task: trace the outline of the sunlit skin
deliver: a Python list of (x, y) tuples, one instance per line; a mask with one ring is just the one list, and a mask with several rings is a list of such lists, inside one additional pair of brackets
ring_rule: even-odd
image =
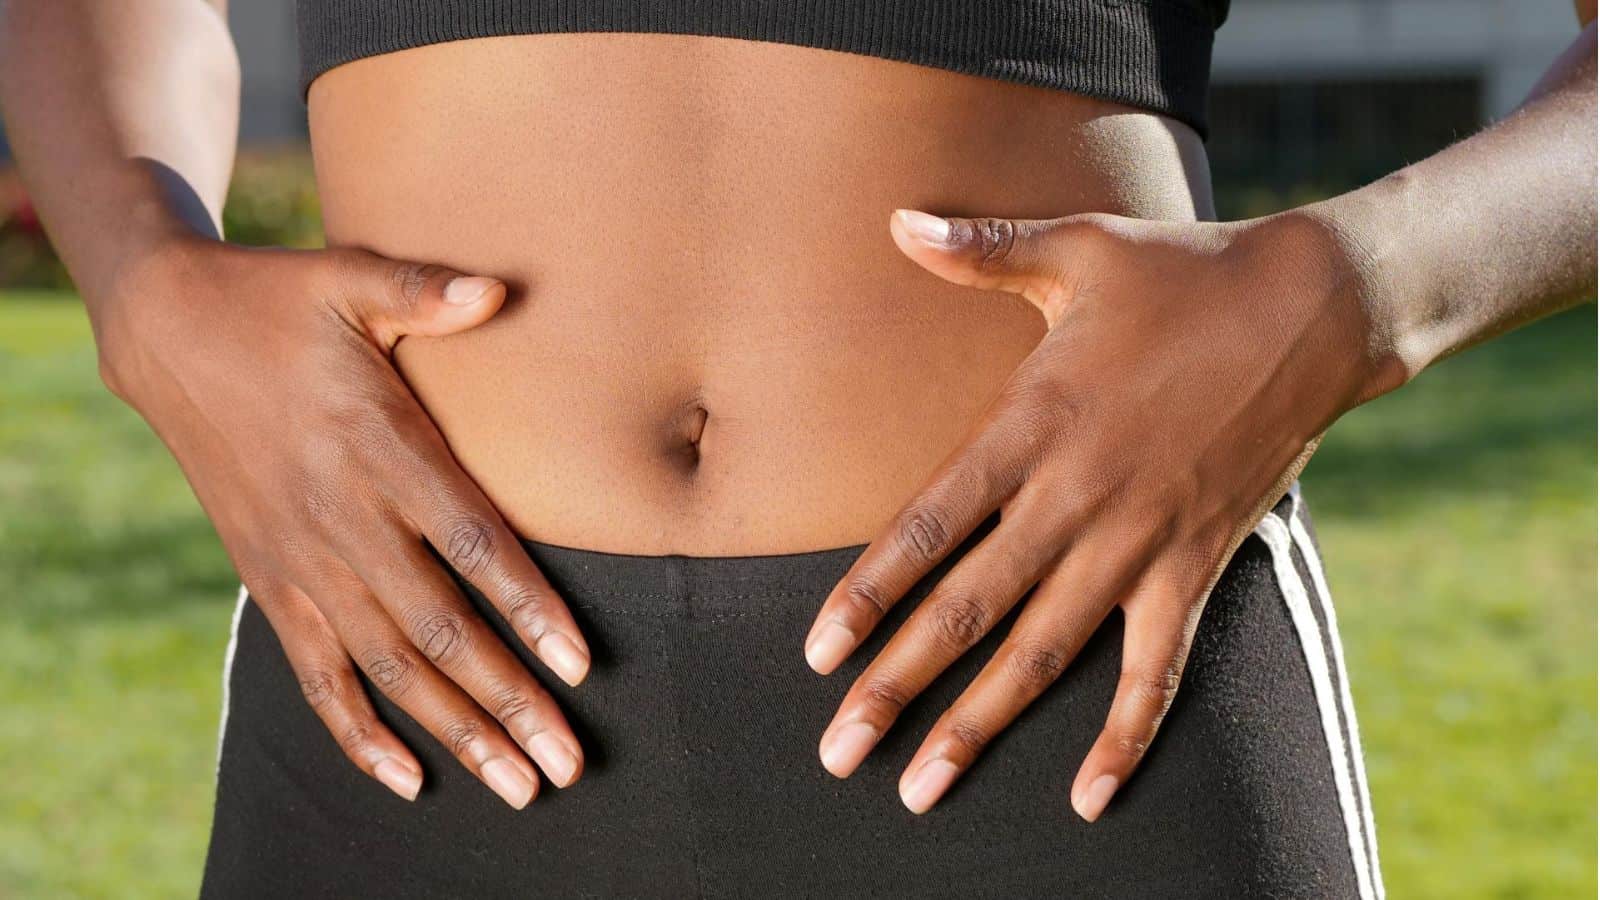
[(1063, 668), (1108, 614), (1126, 617), (1123, 676), (1105, 728), (1064, 801), (1093, 821), (1132, 775), (1178, 689), (1190, 638), (1220, 568), (1344, 411), (1392, 389), (1447, 353), (1579, 300), (1595, 283), (1594, 27), (1589, 27), (1512, 120), (1358, 193), (1266, 219), (1211, 225), (1203, 146), (1184, 124), (1096, 100), (875, 59), (783, 45), (666, 35), (546, 35), (463, 41), (361, 60), (319, 78), (308, 105), (330, 251), (243, 250), (213, 238), (231, 161), (238, 75), (222, 21), (196, 0), (156, 0), (132, 9), (69, 1), (9, 6), (0, 69), (8, 131), (45, 221), (87, 300), (108, 385), (143, 414), (177, 458), (326, 724), (354, 763), (404, 797), (417, 794), (422, 769), (374, 714), (355, 675), (357, 666), (513, 807), (581, 776), (583, 751), (552, 699), (470, 611), (421, 541), (438, 546), (560, 678), (582, 682), (588, 648), (564, 606), (516, 544), (517, 537), (614, 552), (708, 556), (788, 553), (871, 542), (804, 635), (773, 635), (774, 646), (831, 673), (906, 590), (994, 510), (1002, 523), (952, 570), (851, 688), (817, 749), (828, 771), (847, 777), (910, 699), (1018, 603), (1026, 604), (999, 653), (927, 737), (900, 783), (906, 806), (923, 813)]
[(404, 340), (395, 351), (399, 368), (468, 471), (517, 532), (554, 544), (625, 553), (710, 556), (788, 553), (865, 543), (952, 448), (1043, 333), (1044, 321), (1028, 303), (933, 279), (899, 253), (884, 224), (897, 206), (1033, 217), (1096, 210), (1183, 221), (1210, 214), (1204, 150), (1189, 127), (1100, 101), (862, 56), (778, 44), (672, 36), (561, 34), (445, 43), (359, 61), (330, 71), (311, 88), (310, 133), (329, 241), (498, 277), (513, 288), (508, 304), (486, 325), (442, 339)]

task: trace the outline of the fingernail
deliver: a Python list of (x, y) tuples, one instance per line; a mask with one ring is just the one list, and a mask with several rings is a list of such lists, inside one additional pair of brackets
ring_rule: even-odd
[(1100, 817), (1118, 786), (1118, 778), (1108, 773), (1095, 778), (1075, 803), (1076, 811), (1086, 821), (1092, 823)]
[(936, 758), (922, 765), (910, 779), (901, 786), (901, 799), (905, 806), (912, 812), (920, 815), (930, 809), (952, 784), (958, 772), (957, 767), (951, 761)]
[(502, 757), (497, 757), (482, 764), (481, 773), (485, 783), (506, 802), (515, 809), (521, 810), (531, 801), (534, 791), (534, 785), (514, 763)]
[(865, 722), (850, 722), (825, 733), (820, 750), (820, 758), (826, 770), (838, 777), (846, 777), (854, 771), (879, 740), (880, 735), (877, 729)]
[(583, 681), (589, 668), (590, 660), (568, 637), (560, 633), (551, 633), (540, 640), (536, 647), (539, 657), (568, 684), (575, 687)]
[(829, 674), (849, 655), (856, 641), (855, 637), (845, 626), (833, 621), (825, 621), (818, 625), (808, 640), (805, 650), (805, 655), (809, 666), (820, 674)]
[(454, 305), (469, 305), (480, 299), (497, 281), (491, 278), (479, 276), (464, 276), (455, 278), (448, 282), (444, 290), (444, 302)]
[(529, 751), (540, 768), (555, 786), (564, 788), (571, 784), (578, 769), (578, 760), (562, 741), (554, 735), (547, 732), (539, 732), (529, 743)]
[(376, 765), (374, 772), (376, 778), (395, 793), (408, 801), (414, 801), (419, 792), (421, 784), (421, 775), (411, 770), (392, 758), (385, 758)]
[(950, 224), (946, 219), (918, 211), (901, 209), (897, 213), (903, 227), (911, 236), (932, 244), (942, 244), (947, 241), (950, 233)]

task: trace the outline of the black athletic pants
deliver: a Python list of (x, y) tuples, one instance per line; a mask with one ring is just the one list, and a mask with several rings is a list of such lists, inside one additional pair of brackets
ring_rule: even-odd
[[(1241, 547), (1206, 607), (1177, 700), (1139, 772), (1094, 826), (1077, 819), (1067, 797), (1076, 770), (1104, 721), (1119, 673), (1122, 620), (1115, 613), (1056, 684), (998, 740), (931, 813), (918, 818), (903, 808), (895, 792), (900, 771), (933, 723), (986, 661), (1011, 623), (1010, 617), (909, 709), (852, 778), (837, 781), (817, 761), (817, 742), (849, 684), (937, 579), (937, 572), (894, 610), (866, 647), (826, 680), (807, 669), (801, 645), (820, 603), (862, 548), (750, 558), (637, 557), (531, 545), (530, 553), (573, 609), (594, 653), (591, 675), (579, 689), (567, 688), (509, 639), (563, 705), (588, 753), (585, 776), (568, 791), (545, 787), (528, 809), (514, 812), (462, 768), (426, 733), (374, 691), (377, 708), (424, 763), (426, 783), (415, 804), (401, 800), (349, 764), (306, 703), (269, 625), (254, 604), (242, 600), (230, 654), (215, 817), (202, 894), (205, 898), (858, 897), (1381, 898), (1367, 791), (1332, 613), (1298, 491), (1285, 499)], [(511, 634), (480, 594), (467, 593), (508, 639)]]

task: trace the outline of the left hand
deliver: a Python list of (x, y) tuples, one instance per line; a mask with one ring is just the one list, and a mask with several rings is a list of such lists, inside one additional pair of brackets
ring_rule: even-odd
[(1083, 819), (1094, 821), (1143, 757), (1175, 695), (1206, 597), (1237, 547), (1303, 469), (1323, 431), (1344, 411), (1395, 385), (1395, 374), (1362, 301), (1367, 272), (1343, 253), (1333, 232), (1313, 216), (1288, 214), (1240, 223), (1168, 223), (1091, 214), (1052, 220), (948, 219), (899, 210), (890, 221), (895, 243), (916, 263), (953, 283), (1020, 294), (1042, 311), (1049, 329), (965, 439), (831, 592), (806, 640), (806, 659), (818, 673), (829, 674), (866, 638), (888, 609), (998, 508), (1000, 524), (950, 570), (852, 686), (821, 741), (821, 761), (835, 776), (848, 777), (909, 702), (1033, 590), (996, 654), (927, 736), (900, 778), (901, 800), (915, 813), (927, 811), (995, 736), (1056, 679), (1114, 608), (1126, 617), (1121, 676), (1106, 724), (1075, 779), (1070, 801)]

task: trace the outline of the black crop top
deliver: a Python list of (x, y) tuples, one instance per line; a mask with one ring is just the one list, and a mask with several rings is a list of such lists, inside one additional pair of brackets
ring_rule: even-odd
[(572, 32), (631, 32), (705, 35), (784, 43), (868, 55), (1107, 99), (1169, 115), (1205, 134), (1205, 104), (1214, 31), (1227, 15), (1229, 0), (296, 0), (303, 89), (329, 68), (360, 58), (440, 42), (497, 35)]

